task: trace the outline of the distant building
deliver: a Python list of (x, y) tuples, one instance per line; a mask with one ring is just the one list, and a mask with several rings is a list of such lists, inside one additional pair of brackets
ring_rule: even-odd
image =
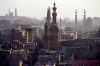
[[(25, 30), (12, 30), (12, 39), (14, 40), (18, 40), (22, 42), (25, 41), (24, 38), (25, 36), (28, 37), (25, 35)], [(27, 42), (27, 37), (26, 39)]]
[(4, 20), (0, 20), (0, 26), (1, 24), (0, 28), (6, 28), (7, 29), (12, 28), (12, 21), (11, 20), (7, 20), (3, 19)]

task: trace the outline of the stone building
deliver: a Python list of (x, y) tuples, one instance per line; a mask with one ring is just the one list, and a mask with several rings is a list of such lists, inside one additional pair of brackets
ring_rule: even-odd
[(51, 14), (50, 12), (50, 8), (48, 8), (47, 16), (46, 21), (44, 28), (44, 37), (43, 35), (44, 43), (44, 48), (48, 49), (49, 50), (61, 50), (61, 47), (59, 41), (60, 43), (59, 31), (58, 24), (56, 20), (56, 15), (57, 17), (56, 9), (58, 9), (54, 6), (57, 4), (54, 3), (53, 11), (52, 16), (53, 20), (52, 18), (52, 22), (51, 23), (51, 18), (50, 14)]

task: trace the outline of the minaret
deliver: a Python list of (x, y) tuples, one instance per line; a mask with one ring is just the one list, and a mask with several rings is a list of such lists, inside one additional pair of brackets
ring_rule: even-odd
[(51, 14), (50, 7), (48, 7), (47, 12), (46, 22), (48, 25), (49, 27), (51, 23)]
[(10, 16), (10, 7), (8, 13)]
[(84, 9), (84, 15), (83, 22), (85, 28), (86, 20), (86, 11)]
[(56, 21), (56, 15), (57, 17), (56, 9), (58, 8), (55, 7), (56, 3), (54, 1), (54, 7), (52, 8), (53, 10), (52, 16), (53, 18), (53, 24), (57, 24)]
[(44, 36), (46, 36), (47, 38), (48, 34), (48, 27), (47, 23), (45, 23), (44, 28), (44, 33), (45, 31)]
[(46, 21), (44, 27), (44, 34), (43, 38), (44, 42), (44, 48), (49, 50), (49, 41), (48, 36), (49, 32), (48, 34), (49, 31), (48, 30), (51, 23), (50, 24), (51, 20), (50, 22), (51, 18), (50, 6), (47, 10), (47, 14)]
[(47, 23), (45, 23), (44, 28), (44, 36), (42, 37), (44, 41), (44, 48), (49, 50), (49, 46), (48, 33), (48, 27)]
[(77, 11), (76, 9), (75, 16), (75, 31), (77, 31)]
[(62, 27), (61, 19), (60, 17), (60, 31)]
[(83, 17), (84, 15), (83, 20), (83, 32), (87, 31), (86, 30), (86, 11), (84, 9), (84, 13)]
[(15, 16), (17, 16), (17, 9), (15, 7)]

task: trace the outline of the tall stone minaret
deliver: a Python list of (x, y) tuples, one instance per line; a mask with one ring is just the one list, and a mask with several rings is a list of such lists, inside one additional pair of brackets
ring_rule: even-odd
[(44, 43), (44, 48), (49, 50), (49, 46), (48, 33), (48, 27), (47, 23), (45, 23), (44, 28), (44, 36), (42, 37), (44, 41), (44, 42), (43, 45)]
[(83, 17), (84, 15), (83, 22), (83, 31), (85, 31), (86, 27), (86, 11), (84, 9), (84, 13)]
[(48, 37), (48, 27), (47, 23), (45, 23), (44, 28), (44, 36)]
[(62, 25), (61, 18), (60, 19), (60, 31), (62, 29)]
[(51, 9), (53, 9), (52, 18), (53, 16), (53, 21), (52, 21), (54, 25), (55, 23), (57, 26), (56, 18), (57, 15), (56, 10), (58, 8), (55, 7), (56, 3), (54, 1), (54, 7)]
[(50, 6), (47, 10), (47, 14), (46, 21), (44, 27), (44, 34), (43, 38), (44, 42), (44, 48), (49, 50), (49, 38), (48, 40), (49, 36), (48, 38), (49, 31), (48, 30), (51, 24), (51, 17)]
[(15, 16), (17, 16), (17, 9), (15, 7)]
[(47, 8), (47, 13), (46, 22), (48, 25), (49, 27), (51, 24), (51, 14), (50, 7)]
[(77, 11), (76, 9), (75, 16), (75, 31), (77, 31)]
[(83, 21), (85, 27), (86, 21), (86, 11), (84, 9), (84, 16)]

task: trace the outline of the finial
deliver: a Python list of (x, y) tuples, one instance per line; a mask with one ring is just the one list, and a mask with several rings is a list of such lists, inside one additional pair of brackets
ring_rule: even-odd
[(77, 14), (77, 8), (75, 13)]
[(48, 13), (50, 13), (50, 7), (48, 7), (47, 10)]
[(56, 4), (54, 1), (54, 8)]
[(49, 5), (48, 10), (50, 10), (50, 6)]
[(86, 14), (86, 10), (84, 8), (84, 14)]
[(55, 0), (54, 0), (54, 4), (55, 2)]

